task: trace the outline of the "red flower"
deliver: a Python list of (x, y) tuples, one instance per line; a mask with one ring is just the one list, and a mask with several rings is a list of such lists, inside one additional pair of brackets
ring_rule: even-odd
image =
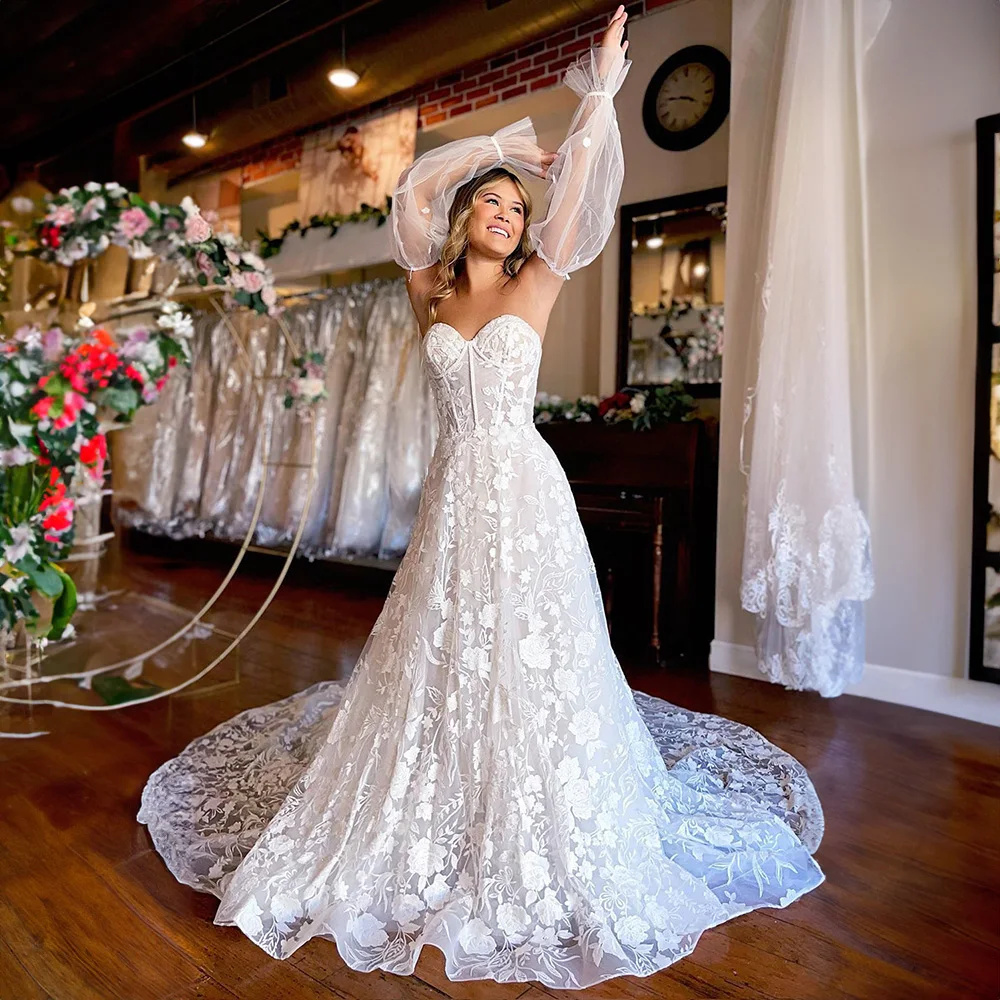
[(41, 243), (45, 246), (55, 249), (59, 248), (62, 241), (60, 227), (47, 223), (41, 226), (39, 232), (39, 238)]
[(80, 449), (80, 461), (87, 465), (90, 465), (105, 458), (107, 454), (106, 439), (103, 434), (98, 434), (82, 445)]
[(144, 378), (141, 372), (131, 365), (128, 365), (125, 369), (125, 374), (128, 378), (141, 384), (144, 384)]
[(46, 418), (54, 402), (54, 398), (50, 396), (46, 396), (41, 399), (31, 408), (31, 412), (40, 419)]
[(598, 406), (598, 412), (601, 417), (605, 416), (608, 412), (614, 409), (619, 409), (628, 406), (630, 401), (629, 394), (622, 392), (618, 392), (601, 401)]

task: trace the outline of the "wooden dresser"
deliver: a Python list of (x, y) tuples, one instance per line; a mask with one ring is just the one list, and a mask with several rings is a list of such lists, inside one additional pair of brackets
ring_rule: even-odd
[(616, 651), (644, 654), (657, 663), (684, 661), (706, 664), (714, 625), (715, 543), (717, 476), (717, 423), (698, 420), (661, 425), (648, 431), (634, 431), (628, 426), (558, 422), (538, 426), (567, 473), (593, 553)]

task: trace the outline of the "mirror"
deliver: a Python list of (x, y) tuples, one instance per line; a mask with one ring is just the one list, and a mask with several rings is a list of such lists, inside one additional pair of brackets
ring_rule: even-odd
[(970, 656), (970, 678), (1000, 683), (1000, 114), (977, 121), (977, 237), (978, 341), (976, 386), (973, 542)]
[(724, 313), (726, 188), (715, 189), (621, 207), (621, 255), (620, 259), (618, 385), (653, 386), (681, 380), (695, 396), (719, 396), (721, 383)]

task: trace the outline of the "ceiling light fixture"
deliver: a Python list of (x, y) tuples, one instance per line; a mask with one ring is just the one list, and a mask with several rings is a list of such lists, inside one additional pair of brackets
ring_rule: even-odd
[(191, 149), (202, 149), (207, 143), (208, 139), (207, 135), (198, 131), (197, 125), (196, 102), (196, 97), (193, 93), (192, 98), (192, 129), (182, 137), (182, 142)]
[(342, 23), (342, 52), (341, 65), (328, 73), (328, 82), (341, 89), (348, 89), (353, 87), (358, 83), (359, 75), (347, 67), (346, 62), (346, 23)]
[(661, 236), (653, 236), (646, 240), (646, 248), (653, 250), (658, 249), (664, 245), (664, 238)]

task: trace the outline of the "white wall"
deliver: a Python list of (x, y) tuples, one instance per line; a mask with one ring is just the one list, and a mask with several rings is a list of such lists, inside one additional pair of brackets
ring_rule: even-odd
[[(925, 675), (966, 676), (972, 513), (973, 392), (976, 337), (975, 316), (974, 119), (1000, 110), (1000, 7), (995, 0), (896, 0), (869, 54), (867, 95), (870, 130), (867, 172), (870, 196), (873, 322), (871, 332), (869, 409), (871, 453), (865, 470), (877, 590), (867, 609), (867, 659), (885, 689), (874, 697), (911, 703), (909, 689)], [(742, 479), (735, 467), (739, 429), (723, 426), (716, 639), (738, 647), (753, 643), (749, 618), (740, 610), (738, 594), (742, 537)], [(982, 698), (993, 702), (991, 685), (973, 685)], [(918, 673), (879, 672), (880, 666)]]
[(896, 2), (872, 50), (868, 95), (872, 123), (869, 167), (873, 305), (871, 431), (870, 505), (876, 585), (868, 616), (868, 661), (957, 677), (966, 675), (972, 540), (973, 399), (976, 339), (974, 119), (1000, 111), (1000, 7), (995, 0), (969, 0), (945, 5), (936, 0)]

